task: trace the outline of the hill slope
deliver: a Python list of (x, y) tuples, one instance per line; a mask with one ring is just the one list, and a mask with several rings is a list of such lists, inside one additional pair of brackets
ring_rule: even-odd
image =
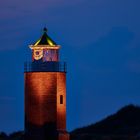
[[(135, 137), (139, 136), (140, 132), (140, 107), (132, 105), (128, 105), (120, 110), (116, 113), (97, 123), (86, 127), (77, 129), (72, 132), (71, 133), (71, 137), (73, 140), (76, 136), (77, 138), (82, 136), (85, 135), (89, 137), (90, 136), (98, 136), (96, 135), (103, 136), (120, 136)], [(89, 140), (89, 138), (87, 139)]]

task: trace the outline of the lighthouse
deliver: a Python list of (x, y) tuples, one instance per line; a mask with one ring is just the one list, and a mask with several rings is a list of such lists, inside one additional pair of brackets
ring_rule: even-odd
[(32, 55), (32, 59), (31, 62), (25, 62), (24, 71), (24, 76), (25, 96), (25, 140), (69, 140), (69, 135), (66, 130), (66, 64), (65, 62), (61, 62), (59, 58), (59, 54), (61, 46), (56, 44), (48, 35), (48, 31), (44, 27), (43, 34), (40, 39), (35, 42), (34, 44), (29, 46), (31, 50)]

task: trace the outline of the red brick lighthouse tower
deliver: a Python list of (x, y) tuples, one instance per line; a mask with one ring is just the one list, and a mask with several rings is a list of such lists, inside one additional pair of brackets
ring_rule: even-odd
[(29, 46), (32, 51), (32, 62), (29, 63), (25, 63), (25, 71), (24, 75), (25, 79), (25, 140), (69, 140), (69, 135), (66, 130), (66, 63), (63, 63), (59, 61), (59, 52), (60, 46), (58, 45), (48, 36), (46, 27), (45, 29), (44, 27), (44, 32), (41, 38), (33, 45)]

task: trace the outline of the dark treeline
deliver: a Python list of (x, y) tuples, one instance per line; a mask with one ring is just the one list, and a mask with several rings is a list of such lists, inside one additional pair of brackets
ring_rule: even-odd
[[(116, 113), (106, 118), (101, 121), (86, 127), (80, 128), (75, 130), (70, 133), (70, 140), (140, 140), (140, 107), (132, 105), (129, 105), (121, 109)], [(3, 132), (0, 133), (0, 140), (23, 140), (24, 138), (24, 132), (22, 131), (18, 131), (20, 132), (15, 132), (9, 135)]]
[(9, 135), (5, 134), (7, 133), (1, 132), (0, 135), (0, 140), (23, 140), (24, 134), (24, 132), (22, 131), (17, 131), (19, 132), (15, 132)]
[(140, 107), (132, 105), (128, 105), (119, 110), (118, 112), (106, 118), (101, 121), (86, 127), (80, 128), (75, 130), (71, 132), (71, 140), (140, 140)]

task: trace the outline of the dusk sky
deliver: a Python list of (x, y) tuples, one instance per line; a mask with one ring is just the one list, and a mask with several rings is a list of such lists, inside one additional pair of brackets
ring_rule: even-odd
[(42, 30), (46, 25), (50, 37), (61, 46), (61, 61), (67, 61), (67, 127), (69, 131), (79, 127), (88, 125), (96, 122), (115, 112), (122, 107), (129, 104), (133, 104), (140, 105), (140, 0), (60, 0), (26, 0), (22, 1), (18, 0), (1, 0), (0, 3), (0, 113), (0, 131), (4, 131), (8, 133), (24, 129), (24, 61), (31, 61), (31, 51), (28, 46), (34, 43), (42, 34)]

